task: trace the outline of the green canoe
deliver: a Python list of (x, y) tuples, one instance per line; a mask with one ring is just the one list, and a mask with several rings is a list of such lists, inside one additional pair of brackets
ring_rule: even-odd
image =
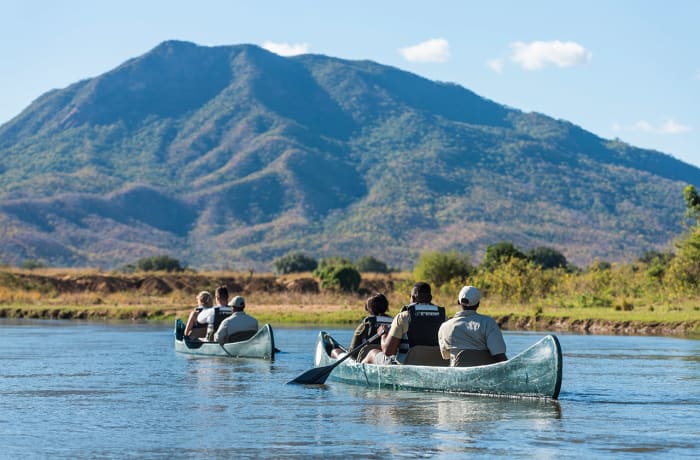
[(268, 323), (263, 326), (250, 338), (242, 341), (227, 343), (223, 345), (215, 342), (205, 342), (198, 340), (191, 340), (183, 336), (185, 326), (181, 319), (177, 319), (175, 327), (175, 351), (178, 352), (197, 355), (230, 357), (249, 358), (257, 358), (273, 360), (275, 352), (274, 338), (272, 328)]
[[(406, 365), (379, 365), (358, 363), (352, 359), (347, 359), (334, 368), (328, 378), (329, 380), (378, 388), (436, 391), (491, 395), (558, 399), (562, 380), (562, 354), (558, 339), (553, 335), (547, 335), (535, 344), (507, 361), (498, 363), (473, 367), (449, 367)], [(330, 366), (337, 361), (329, 355), (329, 350), (340, 345), (330, 335), (322, 331), (317, 338), (314, 361), (315, 367)]]

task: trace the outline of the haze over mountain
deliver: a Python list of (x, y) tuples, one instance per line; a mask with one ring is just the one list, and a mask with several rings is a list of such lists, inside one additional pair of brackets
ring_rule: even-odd
[(600, 138), (571, 123), (501, 105), (454, 84), (436, 82), (370, 61), (350, 61), (317, 55), (282, 57), (252, 45), (206, 47), (170, 40), (104, 74), (43, 95), (12, 120), (0, 127), (0, 262), (16, 264), (30, 258), (53, 265), (113, 267), (152, 255), (169, 254), (196, 268), (269, 269), (274, 258), (296, 249), (317, 257), (340, 255), (353, 259), (369, 253), (396, 267), (411, 268), (418, 254), (426, 250), (458, 249), (479, 260), (487, 244), (507, 239), (523, 249), (546, 245), (558, 249), (578, 266), (598, 258), (610, 261), (631, 259), (650, 249), (664, 249), (682, 230), (684, 185), (700, 183), (700, 170), (665, 154)]

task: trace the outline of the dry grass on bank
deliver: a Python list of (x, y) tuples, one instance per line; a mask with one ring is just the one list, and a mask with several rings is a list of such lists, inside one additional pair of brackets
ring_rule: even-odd
[[(130, 275), (118, 275), (92, 270), (70, 270), (48, 269), (29, 271), (6, 269), (0, 271), (0, 317), (65, 318), (139, 320), (172, 320), (177, 317), (185, 319), (193, 307), (196, 293), (204, 289), (212, 291), (220, 284), (228, 285), (232, 295), (242, 295), (246, 297), (248, 311), (263, 323), (280, 324), (354, 325), (364, 317), (363, 304), (368, 294), (377, 291), (385, 293), (390, 300), (390, 313), (394, 314), (409, 301), (409, 294), (413, 281), (408, 273), (386, 275), (364, 274), (360, 294), (329, 292), (312, 293), (289, 290), (294, 281), (312, 279), (309, 273), (277, 277), (266, 273), (207, 272), (174, 274), (168, 273), (145, 273)], [(589, 331), (594, 327), (604, 331), (694, 334), (700, 333), (700, 298), (690, 296), (665, 303), (647, 296), (632, 296), (626, 293), (614, 298), (607, 306), (591, 305), (585, 294), (570, 288), (546, 297), (517, 302), (485, 291), (479, 311), (497, 318), (508, 329), (540, 329)], [(456, 297), (460, 285), (450, 285), (434, 291), (434, 303), (445, 306), (450, 316), (457, 312)]]

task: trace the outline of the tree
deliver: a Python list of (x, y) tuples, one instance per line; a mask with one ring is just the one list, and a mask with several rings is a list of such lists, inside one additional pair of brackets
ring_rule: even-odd
[(568, 262), (565, 256), (554, 248), (542, 246), (532, 249), (526, 254), (527, 258), (544, 269), (563, 268), (567, 266)]
[(136, 263), (136, 269), (142, 271), (155, 271), (178, 272), (185, 270), (181, 265), (179, 260), (166, 255), (157, 256), (139, 259)]
[(386, 263), (383, 262), (370, 255), (367, 255), (360, 258), (356, 261), (355, 265), (360, 272), (387, 273), (390, 271)]
[(508, 261), (512, 258), (527, 259), (527, 256), (510, 242), (502, 241), (495, 244), (487, 246), (484, 259), (481, 266), (484, 270), (488, 271), (503, 263)]
[(312, 272), (317, 268), (318, 264), (315, 259), (300, 252), (291, 252), (275, 260), (273, 264), (276, 274), (282, 274), (306, 272)]
[(677, 249), (676, 255), (670, 260), (668, 268), (665, 274), (665, 280), (678, 290), (685, 291), (695, 291), (700, 285), (700, 227), (694, 227), (688, 235), (676, 243)]
[(463, 280), (473, 273), (474, 268), (468, 255), (461, 255), (455, 251), (447, 252), (428, 252), (421, 254), (415, 267), (413, 272), (415, 280), (425, 281), (438, 287), (456, 278)]
[(700, 222), (700, 196), (693, 185), (687, 185), (683, 191), (684, 199), (686, 203), (687, 211), (687, 215), (690, 217), (694, 217), (696, 221)]
[(22, 266), (23, 269), (32, 270), (41, 268), (45, 268), (48, 266), (43, 262), (39, 260), (29, 259), (23, 261)]
[(645, 251), (642, 256), (638, 258), (638, 261), (647, 265), (646, 273), (650, 277), (657, 280), (662, 280), (675, 254), (668, 252), (661, 252), (652, 250), (650, 251)]
[(332, 264), (327, 261), (326, 264), (320, 264), (313, 274), (321, 280), (321, 286), (325, 289), (339, 290), (347, 292), (357, 292), (361, 279), (360, 272), (353, 265), (346, 263), (346, 259), (337, 258), (340, 262), (336, 264)]
[(339, 256), (330, 256), (332, 257), (323, 258), (319, 261), (318, 268), (326, 268), (334, 266), (348, 265), (353, 266), (352, 261), (346, 258)]

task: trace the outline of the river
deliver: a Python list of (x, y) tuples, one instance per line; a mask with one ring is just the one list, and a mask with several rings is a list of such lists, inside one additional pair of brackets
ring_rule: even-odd
[[(274, 328), (276, 344), (282, 351), (274, 361), (197, 357), (174, 353), (171, 325), (0, 319), (0, 458), (339, 458), (700, 458), (700, 341), (680, 338), (559, 334), (565, 369), (559, 402), (371, 389), (330, 382), (320, 388), (286, 384), (312, 366), (312, 351), (319, 328)], [(544, 334), (505, 332), (509, 357), (528, 347)], [(351, 329), (326, 329), (346, 345), (352, 335)]]

